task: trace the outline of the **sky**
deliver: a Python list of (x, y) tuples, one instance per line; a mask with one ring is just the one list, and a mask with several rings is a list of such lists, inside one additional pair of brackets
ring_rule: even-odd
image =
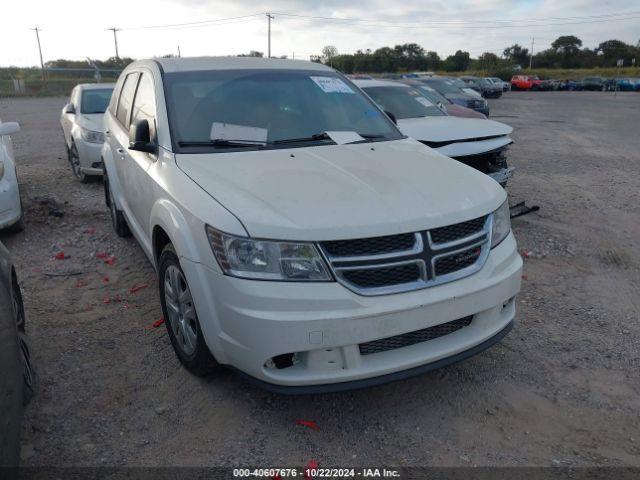
[(560, 35), (572, 34), (581, 38), (587, 47), (595, 47), (602, 41), (615, 38), (635, 45), (640, 39), (640, 3), (636, 0), (476, 0), (274, 0), (268, 3), (261, 0), (112, 0), (103, 3), (89, 0), (7, 0), (0, 16), (0, 66), (28, 66), (40, 64), (34, 27), (39, 27), (44, 61), (62, 58), (78, 60), (87, 58), (104, 59), (115, 55), (113, 33), (107, 29), (113, 27), (121, 29), (117, 32), (120, 56), (143, 58), (180, 53), (184, 56), (243, 54), (253, 50), (267, 52), (267, 11), (272, 12), (272, 55), (306, 59), (321, 52), (323, 45), (334, 45), (340, 54), (404, 43), (416, 43), (428, 50), (436, 50), (443, 58), (459, 49), (467, 51), (474, 57), (486, 51), (501, 54), (504, 47), (517, 43), (530, 48), (534, 38), (534, 51), (549, 48), (552, 41)]

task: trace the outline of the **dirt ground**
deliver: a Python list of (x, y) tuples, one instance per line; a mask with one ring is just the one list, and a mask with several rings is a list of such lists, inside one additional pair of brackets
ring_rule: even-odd
[[(295, 397), (277, 396), (247, 384), (225, 370), (207, 379), (198, 379), (179, 366), (164, 329), (151, 326), (161, 315), (154, 272), (134, 240), (117, 238), (111, 227), (100, 182), (83, 185), (74, 180), (66, 159), (58, 119), (64, 98), (0, 100), (0, 119), (20, 121), (23, 131), (14, 138), (26, 215), (26, 232), (0, 238), (14, 254), (24, 291), (32, 346), (40, 379), (35, 399), (27, 409), (23, 432), (22, 459), (26, 466), (175, 465), (204, 466), (303, 466), (313, 458), (323, 467), (387, 465), (401, 466), (540, 465), (640, 465), (640, 95), (578, 92), (513, 92), (492, 103), (492, 117), (515, 127), (509, 161), (518, 168), (509, 189), (512, 204), (521, 200), (540, 205), (541, 211), (512, 221), (521, 252), (527, 252), (517, 325), (501, 344), (463, 363), (395, 384), (346, 393)], [(298, 419), (317, 421), (319, 431), (296, 425)], [(61, 250), (68, 259), (54, 259)]]

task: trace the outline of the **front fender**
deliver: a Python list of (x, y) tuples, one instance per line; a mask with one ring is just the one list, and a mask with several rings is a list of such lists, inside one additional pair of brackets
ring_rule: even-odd
[[(168, 235), (179, 257), (184, 258), (196, 263), (206, 263), (210, 264), (209, 259), (202, 259), (202, 245), (198, 248), (202, 241), (206, 237), (204, 229), (204, 224), (192, 217), (188, 220), (180, 209), (168, 199), (160, 199), (153, 205), (150, 217), (150, 232), (155, 232), (156, 227), (162, 228)], [(160, 252), (154, 251), (154, 257), (157, 268), (157, 259)], [(198, 242), (195, 237), (202, 237)], [(153, 247), (155, 251), (155, 243)]]

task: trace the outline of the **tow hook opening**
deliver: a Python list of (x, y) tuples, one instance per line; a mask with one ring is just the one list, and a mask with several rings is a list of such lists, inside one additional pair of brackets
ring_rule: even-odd
[(275, 356), (265, 362), (265, 368), (270, 369), (276, 369), (280, 370), (288, 368), (300, 362), (300, 359), (298, 353), (288, 353)]

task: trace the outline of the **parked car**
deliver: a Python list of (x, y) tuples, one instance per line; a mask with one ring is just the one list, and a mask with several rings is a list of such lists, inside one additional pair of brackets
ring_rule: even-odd
[(18, 478), (17, 471), (20, 455), (20, 437), (23, 409), (33, 395), (35, 374), (33, 369), (25, 331), (25, 317), (23, 301), (16, 273), (8, 252), (0, 241), (0, 466), (3, 470), (3, 478)]
[(404, 80), (402, 83), (416, 87), (420, 89), (422, 94), (435, 104), (445, 113), (454, 117), (473, 118), (486, 119), (487, 117), (483, 114), (472, 109), (455, 104), (431, 87), (421, 82), (413, 80)]
[(114, 84), (78, 84), (72, 91), (69, 102), (64, 107), (61, 114), (61, 122), (68, 158), (74, 175), (83, 183), (88, 182), (92, 176), (101, 176), (103, 170), (100, 158), (100, 153), (104, 137), (103, 116), (112, 95)]
[(615, 84), (614, 89), (618, 91), (635, 91), (636, 89), (636, 85), (632, 78), (618, 78), (616, 79), (615, 80)]
[(559, 86), (559, 90), (566, 91), (577, 91), (582, 90), (582, 85), (580, 82), (570, 79), (564, 79), (566, 80), (561, 80)]
[(397, 82), (382, 80), (360, 80), (353, 82), (372, 98), (381, 109), (392, 114), (401, 132), (417, 140), (442, 154), (455, 159), (486, 174), (504, 186), (513, 174), (514, 167), (508, 167), (506, 157), (506, 149), (513, 141), (509, 136), (513, 129), (505, 124), (489, 120), (450, 117), (427, 98), (419, 88)]
[(546, 89), (544, 82), (540, 80), (538, 76), (526, 75), (514, 75), (511, 80), (511, 90), (541, 90)]
[(20, 127), (18, 123), (12, 122), (0, 122), (0, 230), (22, 231), (24, 227), (23, 216), (23, 211), (17, 177), (12, 140), (9, 136), (20, 131)]
[(498, 98), (502, 96), (503, 91), (501, 85), (497, 85), (485, 79), (477, 77), (468, 76), (464, 76), (459, 78), (470, 87), (479, 92), (485, 98)]
[(503, 81), (503, 80), (497, 77), (487, 77), (484, 79), (502, 88), (502, 91), (505, 92), (510, 90), (511, 86), (510, 82)]
[(581, 82), (582, 90), (591, 91), (607, 91), (609, 87), (608, 86), (608, 79), (604, 77), (585, 77)]
[(457, 77), (431, 77), (433, 78), (445, 80), (452, 84), (458, 88), (463, 92), (474, 98), (481, 100), (483, 99), (481, 91), (478, 86), (470, 85), (465, 82)]
[(464, 92), (451, 81), (447, 79), (437, 78), (421, 78), (415, 81), (424, 83), (434, 89), (455, 104), (474, 110), (488, 116), (490, 109), (486, 100), (480, 97), (472, 96)]
[(346, 77), (324, 65), (311, 62), (247, 58), (162, 58), (131, 63), (121, 74), (105, 117), (106, 139), (102, 151), (106, 173), (105, 192), (116, 232), (125, 236), (130, 229), (157, 270), (160, 298), (169, 337), (179, 359), (191, 372), (204, 373), (219, 364), (229, 365), (271, 390), (294, 393), (351, 389), (407, 377), (472, 355), (501, 339), (512, 325), (523, 266), (511, 231), (506, 193), (494, 180), (404, 136), (379, 108)]

